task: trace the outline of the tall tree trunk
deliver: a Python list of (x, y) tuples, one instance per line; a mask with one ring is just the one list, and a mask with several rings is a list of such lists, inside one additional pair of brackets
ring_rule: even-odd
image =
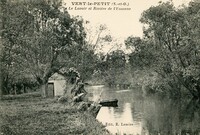
[(37, 77), (36, 80), (37, 80), (39, 84), (39, 88), (41, 93), (41, 95), (43, 98), (47, 97), (47, 89), (48, 83), (48, 79), (43, 79), (45, 78), (41, 79), (40, 77)]
[[(6, 20), (4, 16), (3, 18), (5, 11), (4, 13), (6, 6), (5, 6), (7, 2), (7, 0), (0, 0), (0, 30), (3, 30), (5, 26), (5, 20)], [(0, 100), (2, 98), (3, 92), (3, 82), (2, 71), (3, 73), (2, 68), (2, 60), (0, 57)], [(3, 48), (3, 43), (2, 32), (0, 35), (0, 54), (2, 54)]]
[[(2, 76), (2, 62), (0, 57), (0, 99), (2, 99), (3, 90), (2, 81), (3, 77)], [(3, 11), (2, 13), (3, 8), (3, 4), (4, 4), (1, 0), (0, 2), (0, 17), (1, 15), (0, 22), (0, 30), (4, 29), (3, 28), (3, 16), (2, 18), (3, 15)], [(2, 40), (1, 36), (3, 35), (0, 35), (0, 54), (2, 54), (2, 49), (3, 47)]]
[(2, 84), (2, 73), (1, 64), (1, 60), (0, 63), (0, 101), (2, 98), (2, 93), (3, 89)]
[(14, 88), (14, 94), (17, 95), (17, 88), (15, 83)]
[[(0, 101), (2, 99), (3, 93), (3, 83), (2, 70), (2, 62), (0, 57)], [(2, 50), (1, 47), (1, 38), (0, 40), (0, 55)]]
[[(3, 86), (2, 81), (3, 83), (2, 79), (3, 81), (2, 72), (2, 62), (0, 57), (0, 101), (2, 99), (3, 91)], [(2, 42), (1, 39), (2, 41), (1, 37), (0, 35), (0, 55), (2, 51)]]
[(41, 92), (41, 96), (44, 98), (48, 97), (47, 96), (48, 85), (48, 81), (43, 81), (43, 82), (40, 87)]
[(23, 85), (23, 93), (26, 93), (26, 85)]

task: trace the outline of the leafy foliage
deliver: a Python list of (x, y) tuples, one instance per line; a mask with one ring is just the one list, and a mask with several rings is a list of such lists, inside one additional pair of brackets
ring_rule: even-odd
[(137, 67), (137, 65), (141, 68), (149, 68), (158, 74), (161, 79), (158, 83), (156, 87), (152, 87), (154, 90), (158, 88), (162, 91), (166, 92), (173, 96), (180, 96), (183, 92), (183, 90), (187, 90), (193, 97), (198, 98), (200, 97), (200, 81), (198, 76), (200, 75), (199, 61), (200, 57), (199, 52), (199, 33), (198, 35), (200, 29), (199, 24), (199, 9), (200, 4), (197, 2), (191, 2), (188, 7), (185, 7), (178, 9), (175, 8), (172, 3), (169, 2), (165, 3), (161, 3), (157, 6), (151, 7), (142, 14), (140, 21), (147, 26), (144, 31), (145, 38), (139, 41), (138, 38), (130, 37), (127, 40), (127, 45), (130, 46), (130, 45), (134, 46), (135, 50), (130, 56), (131, 57), (130, 62), (133, 67)]
[(71, 64), (78, 54), (75, 52), (81, 51), (84, 47), (86, 34), (83, 25), (83, 19), (78, 17), (71, 18), (64, 6), (62, 8), (62, 1), (48, 1), (38, 0), (40, 1), (20, 2), (4, 2), (3, 15), (2, 13), (3, 28), (1, 32), (1, 35), (4, 42), (3, 45), (3, 52), (2, 59), (4, 68), (9, 69), (4, 74), (5, 81), (19, 80), (21, 78), (32, 78), (32, 80), (36, 80), (40, 85), (47, 83), (49, 77), (64, 66), (67, 67)]
[(96, 68), (97, 70), (96, 74), (100, 74), (107, 85), (108, 84), (110, 86), (114, 86), (118, 84), (129, 84), (130, 82), (130, 80), (128, 79), (132, 78), (128, 75), (131, 75), (127, 72), (131, 71), (127, 69), (129, 69), (126, 58), (126, 54), (121, 50), (115, 50), (117, 51), (113, 51), (105, 56), (101, 56), (100, 60), (99, 60)]

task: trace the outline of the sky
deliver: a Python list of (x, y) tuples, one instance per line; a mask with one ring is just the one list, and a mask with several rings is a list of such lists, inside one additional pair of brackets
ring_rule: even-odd
[[(142, 27), (143, 25), (139, 22), (139, 18), (140, 18), (143, 11), (147, 9), (153, 5), (157, 5), (160, 0), (105, 0), (93, 0), (91, 1), (98, 2), (118, 2), (116, 3), (124, 2), (129, 3), (128, 9), (129, 8), (131, 8), (131, 10), (116, 10), (118, 11), (112, 10), (111, 11), (105, 10), (79, 10), (71, 9), (73, 10), (68, 10), (71, 15), (79, 15), (83, 17), (84, 19), (89, 21), (92, 26), (98, 25), (101, 24), (106, 24), (111, 33), (112, 34), (117, 37), (126, 37), (131, 35), (138, 36), (142, 37)], [(90, 2), (91, 0), (86, 1), (80, 0), (65, 0), (66, 6), (75, 8), (75, 6), (76, 5), (72, 5), (72, 2)], [(175, 6), (178, 6), (184, 3), (186, 4), (191, 0), (173, 0)], [(76, 7), (89, 7), (88, 5), (84, 6), (78, 5)], [(109, 6), (102, 5), (98, 7), (103, 7), (107, 8)], [(168, 0), (162, 0), (164, 2)], [(123, 6), (118, 6), (121, 7)]]
[[(77, 16), (77, 15), (82, 16), (84, 20), (90, 21), (89, 25), (94, 28), (95, 27), (99, 26), (101, 24), (105, 24), (107, 27), (111, 35), (117, 39), (121, 39), (123, 40), (132, 35), (133, 36), (137, 36), (142, 37), (143, 33), (142, 30), (143, 26), (139, 21), (140, 18), (143, 11), (148, 9), (149, 7), (158, 5), (159, 1), (165, 2), (169, 0), (65, 0), (64, 1), (68, 10), (70, 14), (70, 15)], [(96, 6), (98, 5), (87, 5), (88, 2), (110, 2), (110, 4), (115, 3), (119, 4), (124, 2), (129, 6), (124, 6), (102, 5)], [(106, 8), (111, 7), (130, 8), (130, 10), (88, 10), (89, 7), (95, 8), (93, 7)], [(174, 5), (177, 7), (183, 4), (187, 4), (187, 3), (192, 0), (173, 0)], [(83, 3), (79, 3), (79, 5), (74, 5), (73, 6), (74, 2), (86, 2), (86, 5), (83, 5)], [(74, 8), (76, 8), (84, 8), (84, 7), (88, 8), (84, 10), (78, 10)], [(69, 7), (73, 8), (73, 9), (69, 10)]]

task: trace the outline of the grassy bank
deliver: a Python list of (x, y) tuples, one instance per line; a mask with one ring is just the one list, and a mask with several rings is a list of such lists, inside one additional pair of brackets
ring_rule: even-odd
[(77, 109), (69, 104), (63, 104), (59, 103), (54, 99), (43, 99), (35, 95), (33, 96), (29, 95), (23, 96), (13, 97), (15, 96), (5, 97), (0, 103), (0, 134), (5, 135), (76, 135), (80, 134), (87, 135), (97, 135), (108, 134), (106, 130), (104, 129), (103, 125), (99, 123), (96, 119), (89, 114), (82, 112), (77, 111)]

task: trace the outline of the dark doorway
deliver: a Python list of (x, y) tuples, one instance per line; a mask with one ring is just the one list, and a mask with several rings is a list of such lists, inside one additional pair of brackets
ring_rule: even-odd
[(54, 97), (54, 83), (48, 83), (48, 86), (47, 97)]

